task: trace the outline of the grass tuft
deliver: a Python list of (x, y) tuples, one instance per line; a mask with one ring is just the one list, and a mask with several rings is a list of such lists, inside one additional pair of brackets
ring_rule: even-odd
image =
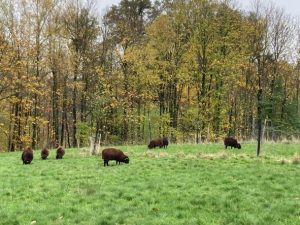
[(296, 154), (295, 154), (292, 160), (292, 163), (297, 165), (300, 164), (300, 155)]
[(176, 155), (177, 158), (185, 158), (185, 153), (181, 151), (182, 152), (177, 152)]

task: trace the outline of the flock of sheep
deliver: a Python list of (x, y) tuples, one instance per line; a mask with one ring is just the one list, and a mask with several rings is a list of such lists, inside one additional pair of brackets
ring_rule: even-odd
[[(33, 152), (31, 148), (29, 147), (22, 151), (22, 153), (21, 158), (23, 162), (23, 164), (30, 164), (33, 159)], [(65, 151), (63, 147), (61, 146), (59, 146), (56, 151), (56, 159), (62, 159), (65, 153)], [(46, 160), (49, 155), (49, 150), (46, 148), (44, 148), (41, 152), (41, 159)]]
[[(108, 164), (109, 160), (115, 160), (117, 165), (118, 164), (124, 163), (128, 164), (129, 162), (129, 157), (122, 152), (121, 150), (113, 148), (107, 148), (103, 150), (102, 151), (102, 158), (104, 162), (104, 167), (109, 165)], [(167, 137), (162, 137), (164, 138), (160, 138), (149, 141), (151, 142), (148, 144), (148, 148), (151, 149), (158, 147), (161, 148), (167, 148), (167, 147), (169, 143)], [(26, 148), (22, 153), (21, 160), (22, 158), (23, 164), (30, 164), (33, 159), (33, 152), (31, 148)], [(236, 139), (231, 137), (228, 137), (224, 139), (224, 143), (226, 150), (228, 146), (235, 148), (241, 149), (241, 147), (240, 143), (238, 143)], [(63, 146), (59, 146), (56, 151), (56, 159), (62, 159), (65, 153)], [(41, 152), (41, 159), (45, 160), (48, 156), (50, 151), (46, 148), (44, 148)]]

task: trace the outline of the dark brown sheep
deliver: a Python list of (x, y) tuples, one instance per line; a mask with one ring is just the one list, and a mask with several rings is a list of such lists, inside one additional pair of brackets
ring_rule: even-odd
[(41, 159), (46, 160), (49, 155), (49, 150), (47, 148), (43, 148), (43, 150), (41, 152)]
[(157, 139), (151, 140), (149, 144), (148, 143), (148, 148), (150, 149), (158, 147), (163, 148), (161, 147), (167, 148), (168, 144), (168, 139), (165, 137), (161, 138), (159, 138)]
[(56, 159), (62, 159), (65, 153), (65, 151), (63, 147), (61, 146), (60, 145), (57, 149), (56, 154)]
[(163, 146), (163, 140), (160, 138), (152, 140), (151, 140), (149, 144), (148, 145), (149, 150), (150, 149), (158, 147), (162, 148)]
[(229, 146), (232, 148), (232, 147), (236, 148), (241, 149), (241, 145), (239, 144), (235, 138), (230, 137), (227, 137), (224, 139), (224, 143), (226, 150), (228, 145)]
[(23, 164), (30, 164), (33, 159), (33, 153), (32, 149), (28, 147), (29, 148), (27, 148), (24, 150), (23, 151), (21, 158), (23, 162)]
[(102, 158), (104, 161), (104, 168), (107, 164), (108, 167), (108, 164), (109, 160), (116, 160), (116, 164), (121, 164), (119, 163), (123, 162), (127, 164), (129, 163), (129, 159), (121, 150), (113, 148), (107, 148), (102, 151)]

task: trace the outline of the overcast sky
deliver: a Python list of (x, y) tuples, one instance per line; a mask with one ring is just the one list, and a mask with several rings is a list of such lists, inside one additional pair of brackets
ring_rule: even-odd
[[(300, 0), (273, 0), (271, 1), (275, 3), (275, 5), (285, 9), (286, 13), (290, 14), (291, 16), (300, 18)], [(236, 0), (238, 3), (239, 1), (241, 5), (242, 3), (243, 8), (247, 9), (248, 8), (251, 6), (251, 2), (253, 2), (253, 0)], [(262, 2), (270, 2), (267, 0), (262, 0)]]
[(121, 1), (119, 0), (96, 0), (97, 4), (97, 6), (98, 6), (100, 10), (100, 14), (102, 15), (104, 11), (105, 10), (110, 7), (110, 6), (114, 4), (115, 5), (116, 5)]
[[(286, 12), (290, 14), (295, 17), (299, 17), (300, 19), (300, 0), (273, 0), (274, 3), (278, 6), (285, 8)], [(103, 14), (104, 10), (109, 7), (113, 4), (117, 4), (121, 1), (119, 0), (98, 0), (97, 3), (100, 10), (100, 14)], [(251, 6), (250, 2), (254, 1), (252, 0), (234, 0), (240, 3), (243, 7), (245, 9), (249, 8)], [(268, 0), (261, 0), (264, 1), (268, 2)]]

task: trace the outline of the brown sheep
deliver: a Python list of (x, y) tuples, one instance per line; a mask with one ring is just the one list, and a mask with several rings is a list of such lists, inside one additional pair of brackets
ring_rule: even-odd
[(230, 146), (232, 149), (232, 147), (236, 148), (241, 149), (241, 145), (239, 144), (235, 138), (230, 137), (226, 137), (224, 140), (225, 149), (227, 149), (227, 146)]
[(60, 145), (57, 149), (56, 154), (56, 159), (62, 159), (65, 153), (65, 151), (63, 147), (61, 146)]
[(158, 147), (163, 148), (161, 147), (167, 148), (169, 141), (168, 143), (168, 138), (164, 137), (163, 138), (159, 138), (157, 139), (151, 140), (148, 146), (149, 150), (150, 149)]
[(30, 164), (33, 159), (33, 153), (32, 149), (28, 147), (29, 148), (27, 148), (24, 150), (23, 151), (21, 158), (23, 162), (23, 164)]
[(47, 148), (43, 148), (43, 150), (41, 152), (41, 159), (46, 160), (49, 155), (49, 150)]
[(108, 167), (108, 164), (109, 160), (116, 160), (116, 164), (121, 164), (119, 163), (123, 162), (127, 164), (129, 163), (129, 159), (121, 150), (113, 148), (107, 148), (102, 151), (102, 158), (104, 161), (104, 168), (107, 164)]
[(163, 140), (160, 138), (152, 140), (151, 140), (149, 144), (148, 145), (149, 150), (150, 149), (158, 147), (162, 148), (164, 145), (163, 144)]

